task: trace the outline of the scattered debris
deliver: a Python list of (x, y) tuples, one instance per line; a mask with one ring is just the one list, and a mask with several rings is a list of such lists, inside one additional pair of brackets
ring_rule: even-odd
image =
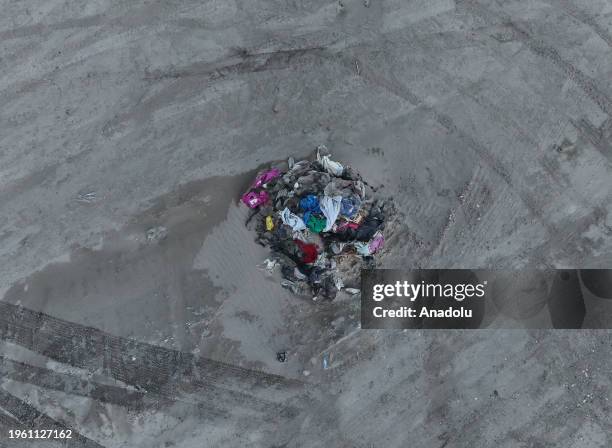
[[(374, 192), (354, 169), (332, 159), (326, 147), (322, 145), (316, 149), (316, 159), (296, 161), (290, 158), (286, 164), (280, 164), (263, 171), (257, 175), (249, 190), (242, 197), (242, 202), (253, 210), (246, 225), (257, 232), (257, 242), (272, 250), (272, 256), (265, 261), (264, 269), (270, 274), (280, 264), (282, 276), (281, 286), (298, 295), (310, 294), (313, 300), (324, 299), (333, 300), (339, 290), (358, 283), (359, 270), (363, 262), (371, 263), (374, 255), (382, 250), (385, 240), (383, 232), (387, 216), (393, 208), (393, 204), (373, 197)], [(359, 289), (347, 288), (349, 294), (359, 294)]]
[(268, 275), (272, 275), (272, 274), (277, 265), (278, 267), (278, 261), (275, 259), (271, 259), (269, 258), (264, 260), (264, 262), (260, 265), (258, 265), (259, 268), (265, 271)]
[(266, 219), (266, 230), (269, 231), (273, 230), (274, 226), (272, 216), (267, 216)]
[(322, 364), (323, 369), (327, 370), (329, 367), (329, 355), (328, 353), (324, 353), (323, 355), (323, 359)]
[(146, 237), (148, 242), (156, 242), (162, 240), (166, 238), (168, 233), (166, 228), (162, 226), (159, 226), (148, 229), (146, 233)]
[(77, 201), (82, 202), (88, 203), (92, 203), (96, 201), (97, 197), (97, 195), (95, 191), (89, 191), (91, 192), (79, 193), (77, 196)]
[(287, 353), (284, 351), (279, 351), (281, 352), (277, 352), (276, 357), (278, 362), (279, 362), (283, 363), (287, 361)]

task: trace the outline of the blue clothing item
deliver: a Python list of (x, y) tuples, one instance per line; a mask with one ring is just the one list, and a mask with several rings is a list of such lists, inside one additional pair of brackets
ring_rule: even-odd
[(307, 224), (312, 214), (312, 212), (308, 211), (306, 211), (303, 216), (303, 221), (306, 225)]
[(305, 211), (308, 211), (316, 213), (320, 213), (321, 211), (318, 198), (314, 195), (310, 194), (300, 200), (299, 204), (301, 209)]
[(349, 198), (342, 198), (341, 205), (340, 214), (349, 218), (352, 218), (358, 211), (362, 202), (356, 197), (351, 197)]

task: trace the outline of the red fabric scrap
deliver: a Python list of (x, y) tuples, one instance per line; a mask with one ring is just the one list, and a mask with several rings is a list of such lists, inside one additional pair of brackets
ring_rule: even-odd
[(294, 243), (299, 247), (302, 252), (302, 262), (307, 263), (312, 263), (316, 261), (318, 254), (318, 249), (316, 244), (309, 244), (295, 238)]
[(336, 227), (336, 232), (339, 233), (343, 232), (349, 229), (351, 229), (355, 230), (359, 228), (359, 224), (353, 222), (347, 221), (344, 221), (340, 222)]

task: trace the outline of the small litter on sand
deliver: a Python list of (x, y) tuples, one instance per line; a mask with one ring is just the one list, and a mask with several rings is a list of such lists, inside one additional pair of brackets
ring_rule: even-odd
[(80, 192), (77, 196), (76, 200), (80, 202), (88, 203), (92, 203), (96, 201), (97, 197), (97, 195), (95, 191), (90, 191), (88, 192)]
[(166, 238), (168, 233), (167, 229), (162, 226), (159, 226), (148, 229), (146, 233), (146, 237), (148, 242), (155, 242), (160, 241)]
[(269, 259), (265, 259), (263, 263), (257, 266), (261, 269), (265, 271), (267, 275), (272, 275), (275, 269), (278, 264), (278, 261), (273, 259), (267, 258)]
[(329, 368), (330, 360), (328, 352), (323, 354), (322, 365), (323, 369), (327, 370)]
[[(257, 174), (249, 189), (242, 195), (242, 202), (253, 210), (247, 221), (247, 226), (257, 233), (257, 242), (271, 249), (271, 255), (265, 261), (263, 270), (269, 274), (279, 265), (282, 276), (281, 285), (297, 295), (310, 295), (315, 300), (322, 299), (333, 300), (340, 289), (357, 284), (359, 269), (365, 265), (371, 266), (375, 256), (383, 249), (385, 241), (384, 232), (386, 220), (393, 210), (393, 204), (374, 197), (374, 191), (353, 168), (334, 160), (324, 146), (318, 146), (314, 160), (296, 161), (290, 157), (288, 162), (269, 167)], [(346, 292), (352, 296), (357, 293), (357, 289), (348, 287)]]

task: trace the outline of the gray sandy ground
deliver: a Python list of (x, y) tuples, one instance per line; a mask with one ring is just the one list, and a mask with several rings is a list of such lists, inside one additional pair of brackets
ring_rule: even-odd
[[(343, 295), (329, 305), (295, 299), (256, 266), (267, 256), (243, 225), (247, 212), (236, 201), (258, 167), (269, 161), (308, 156), (321, 142), (394, 200), (401, 213), (379, 265), (386, 267), (610, 267), (612, 224), (612, 2), (608, 0), (436, 0), (250, 1), (234, 0), (138, 2), (0, 1), (0, 305), (0, 412), (1, 446), (27, 446), (5, 437), (10, 427), (72, 428), (77, 436), (67, 446), (141, 447), (259, 446), (432, 447), (608, 447), (612, 444), (610, 410), (611, 334), (606, 331), (358, 331), (356, 299)], [(275, 351), (288, 349), (289, 363), (276, 363)], [(331, 353), (331, 369), (321, 369), (322, 352)], [(34, 446), (61, 446), (56, 441)]]

